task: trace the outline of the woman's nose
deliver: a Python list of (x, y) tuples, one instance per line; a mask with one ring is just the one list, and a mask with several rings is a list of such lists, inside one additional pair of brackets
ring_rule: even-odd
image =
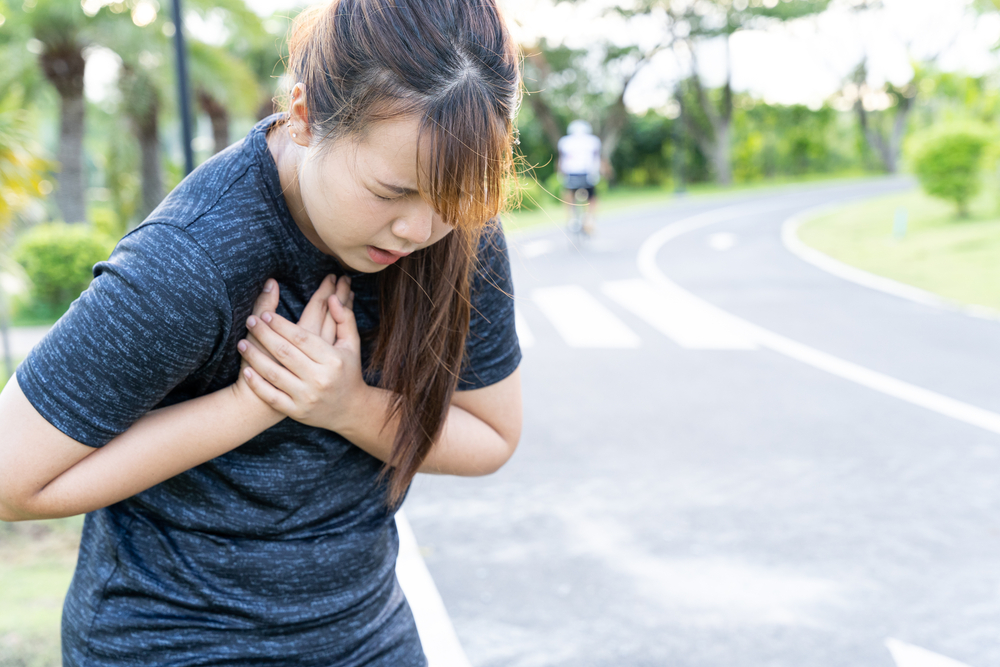
[(435, 213), (432, 207), (424, 202), (420, 202), (402, 216), (398, 217), (392, 224), (392, 231), (395, 236), (415, 245), (423, 245), (431, 238)]

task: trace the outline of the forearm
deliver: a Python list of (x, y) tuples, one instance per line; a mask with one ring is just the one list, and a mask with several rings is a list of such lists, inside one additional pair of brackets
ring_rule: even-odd
[[(510, 443), (494, 428), (468, 411), (451, 404), (448, 410), (443, 427), (419, 470), (424, 473), (476, 476), (490, 474), (500, 468), (512, 455), (516, 442)], [(356, 416), (351, 426), (340, 431), (341, 435), (363, 450), (384, 462), (389, 460), (399, 425), (398, 417), (388, 419), (394, 394), (388, 391), (371, 387), (359, 409), (354, 411)]]
[(240, 391), (236, 384), (211, 394), (148, 413), (132, 425), (127, 431), (87, 456), (53, 479), (24, 502), (21, 509), (24, 519), (54, 518), (84, 513), (119, 502), (196, 466), (230, 451), (285, 418), (261, 402), (248, 390)]

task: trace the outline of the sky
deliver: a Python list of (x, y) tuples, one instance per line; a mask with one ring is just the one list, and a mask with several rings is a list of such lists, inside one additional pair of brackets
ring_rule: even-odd
[[(838, 91), (862, 58), (867, 57), (871, 83), (877, 86), (886, 81), (902, 85), (912, 77), (911, 61), (936, 58), (938, 68), (978, 75), (1000, 69), (999, 55), (991, 49), (1000, 38), (1000, 14), (976, 17), (967, 7), (970, 0), (883, 0), (883, 9), (858, 14), (838, 6), (818, 16), (760, 30), (735, 33), (730, 44), (734, 88), (774, 103), (802, 103), (816, 108)], [(510, 22), (513, 35), (522, 44), (532, 44), (543, 36), (550, 42), (581, 48), (606, 40), (652, 46), (662, 38), (661, 24), (648, 19), (630, 25), (606, 12), (613, 0), (584, 0), (556, 3), (551, 0), (499, 0)], [(672, 85), (690, 72), (690, 56), (684, 52), (664, 51), (639, 74), (625, 97), (631, 111), (669, 108)], [(719, 40), (701, 45), (696, 52), (699, 72), (708, 86), (719, 86), (724, 80), (726, 64), (724, 44)], [(264, 17), (281, 10), (294, 11), (302, 3), (291, 0), (247, 0), (248, 5)], [(100, 98), (109, 87), (109, 81), (99, 81), (98, 73), (109, 68), (88, 67), (88, 97)]]

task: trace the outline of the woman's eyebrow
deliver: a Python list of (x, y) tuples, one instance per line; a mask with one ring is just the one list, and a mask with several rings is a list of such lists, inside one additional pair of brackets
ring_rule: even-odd
[(380, 180), (376, 179), (376, 182), (381, 186), (394, 193), (394, 194), (403, 195), (417, 194), (417, 190), (401, 186), (384, 183)]

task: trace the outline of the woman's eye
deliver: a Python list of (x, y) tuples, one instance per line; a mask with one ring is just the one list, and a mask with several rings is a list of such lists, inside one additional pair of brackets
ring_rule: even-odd
[(383, 196), (373, 192), (374, 196), (378, 199), (384, 201), (393, 201), (399, 197), (392, 196), (394, 197), (389, 197)]

